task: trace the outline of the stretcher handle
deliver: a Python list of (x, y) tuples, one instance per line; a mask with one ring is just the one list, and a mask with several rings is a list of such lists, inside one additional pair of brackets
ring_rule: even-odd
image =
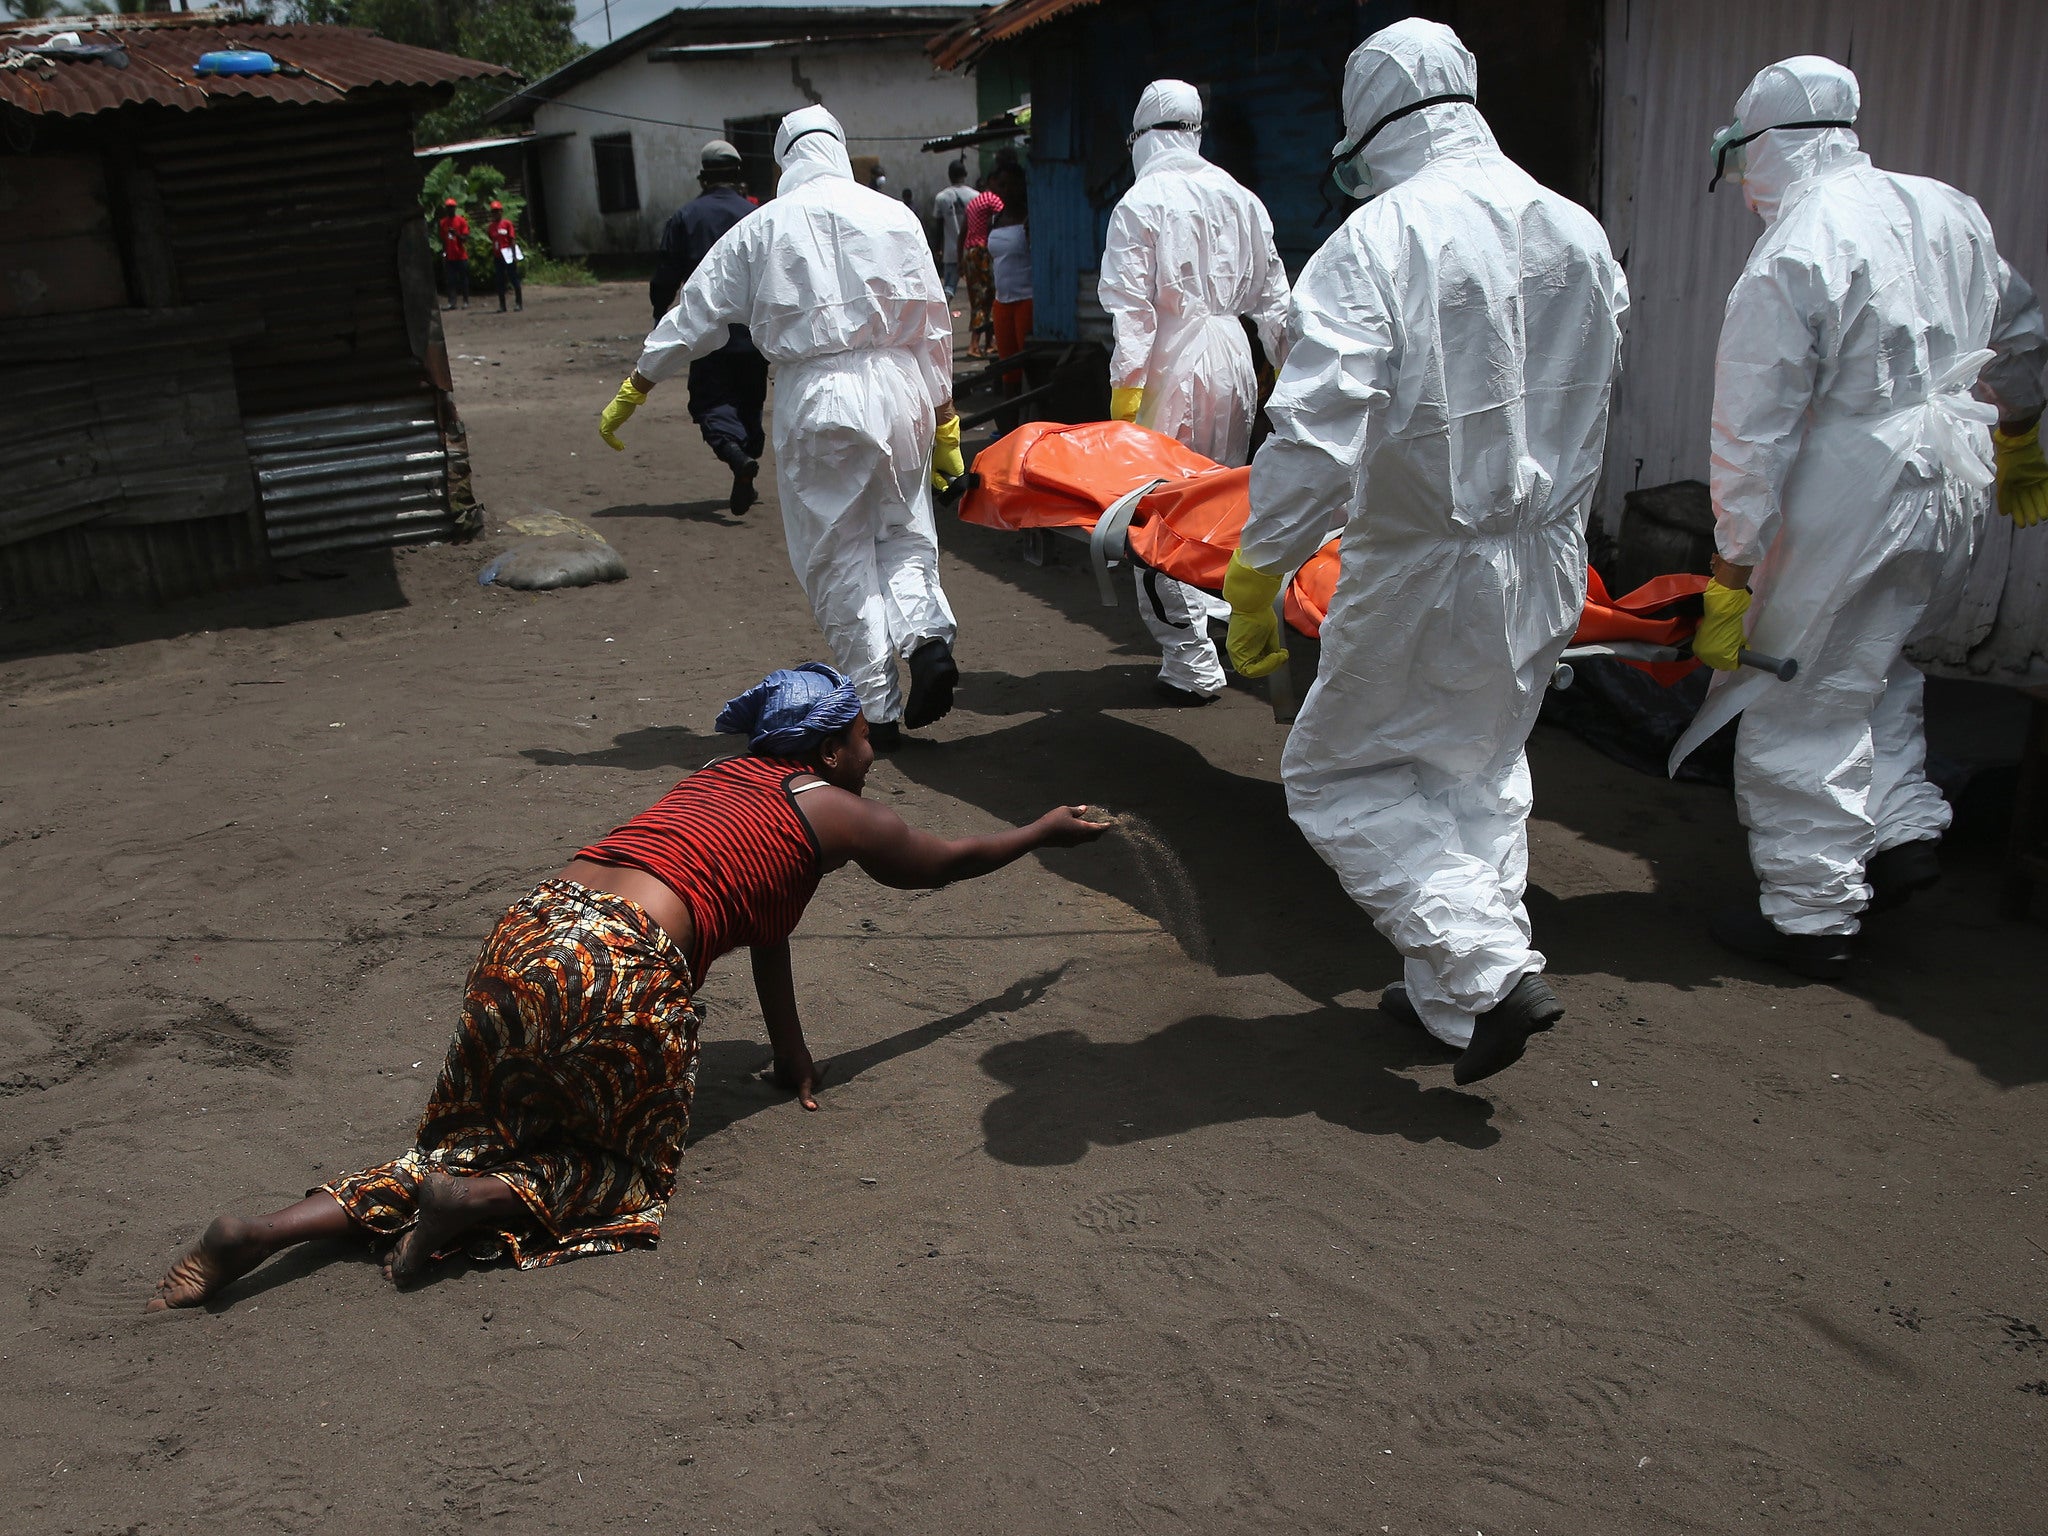
[(1116, 607), (1115, 587), (1108, 573), (1130, 558), (1128, 539), (1129, 528), (1140, 501), (1164, 481), (1155, 479), (1143, 483), (1114, 500), (1097, 521), (1089, 535), (1091, 560), (1103, 606)]
[(944, 487), (934, 491), (934, 505), (943, 510), (950, 510), (955, 507), (967, 492), (978, 487), (980, 483), (980, 477), (970, 469), (958, 476), (948, 479)]
[(1781, 682), (1789, 682), (1795, 678), (1799, 669), (1798, 660), (1791, 658), (1781, 658), (1744, 647), (1738, 650), (1738, 661), (1743, 666), (1757, 669), (1773, 675)]

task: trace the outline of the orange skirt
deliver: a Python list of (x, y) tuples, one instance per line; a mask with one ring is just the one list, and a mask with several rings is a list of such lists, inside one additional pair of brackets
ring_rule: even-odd
[(480, 1258), (508, 1252), (521, 1269), (657, 1242), (687, 1134), (699, 1058), (698, 1020), (686, 958), (641, 907), (627, 899), (559, 879), (545, 882), (501, 917), (469, 975), (461, 1018), (416, 1134), (417, 1146), (402, 1157), (321, 1185), (361, 1226), (394, 1236), (414, 1221), (418, 1188), (429, 1171), (499, 1178), (521, 1197), (532, 1223), (465, 1246)]

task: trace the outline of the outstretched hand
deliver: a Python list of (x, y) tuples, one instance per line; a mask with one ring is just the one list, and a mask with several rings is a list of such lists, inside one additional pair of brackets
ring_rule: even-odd
[(1110, 821), (1091, 821), (1084, 818), (1090, 807), (1084, 805), (1056, 807), (1037, 820), (1036, 826), (1040, 834), (1041, 846), (1070, 847), (1098, 840), (1114, 823)]
[(793, 1093), (806, 1111), (815, 1111), (820, 1108), (815, 1095), (825, 1075), (825, 1069), (815, 1065), (808, 1052), (789, 1058), (777, 1057), (772, 1070), (772, 1081), (778, 1086)]

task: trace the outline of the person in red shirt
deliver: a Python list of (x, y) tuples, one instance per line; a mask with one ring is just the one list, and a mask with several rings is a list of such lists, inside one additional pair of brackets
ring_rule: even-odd
[(523, 311), (523, 289), (520, 269), (522, 264), (515, 223), (504, 213), (501, 201), (493, 200), (490, 204), (492, 219), (485, 230), (493, 249), (493, 276), (501, 313), (506, 312), (507, 285), (509, 280), (516, 308)]
[(459, 295), (461, 309), (468, 309), (470, 292), (468, 239), (470, 228), (454, 197), (445, 199), (443, 215), (438, 222), (445, 272), (446, 310), (456, 309)]
[(1109, 829), (1082, 806), (1057, 806), (1025, 826), (949, 840), (910, 826), (861, 792), (875, 754), (853, 684), (830, 667), (813, 663), (774, 673), (726, 705), (716, 729), (748, 737), (748, 750), (690, 774), (649, 810), (590, 845), (504, 915), (469, 975), (459, 1024), (410, 1151), (393, 1161), (328, 1180), (295, 1204), (263, 1218), (220, 1217), (160, 1281), (149, 1310), (196, 1306), (282, 1248), (308, 1240), (371, 1236), (392, 1247), (385, 1272), (401, 1286), (418, 1280), (438, 1256), (488, 1242), (526, 1269), (578, 1256), (656, 1245), (676, 1185), (699, 1065), (698, 987), (713, 961), (747, 947), (779, 1084), (815, 1111), (823, 1072), (812, 1060), (799, 1015), (788, 941), (824, 874), (852, 863), (892, 889), (933, 889), (998, 871), (1034, 850), (1091, 844)]

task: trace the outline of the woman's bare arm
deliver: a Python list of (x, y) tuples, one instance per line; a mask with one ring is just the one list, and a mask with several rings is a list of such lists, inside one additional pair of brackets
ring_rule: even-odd
[(982, 836), (949, 840), (910, 826), (894, 813), (845, 790), (825, 786), (801, 796), (803, 811), (818, 836), (823, 866), (829, 870), (853, 861), (880, 884), (907, 889), (935, 888), (992, 872), (1039, 848), (1073, 846), (1097, 839), (1108, 825), (1081, 819), (1085, 806), (1057, 807), (1029, 824)]
[(776, 1082), (795, 1093), (806, 1111), (818, 1109), (815, 1094), (820, 1074), (812, 1062), (798, 1012), (791, 968), (789, 943), (786, 939), (778, 944), (751, 947), (750, 953), (757, 996), (774, 1052)]

